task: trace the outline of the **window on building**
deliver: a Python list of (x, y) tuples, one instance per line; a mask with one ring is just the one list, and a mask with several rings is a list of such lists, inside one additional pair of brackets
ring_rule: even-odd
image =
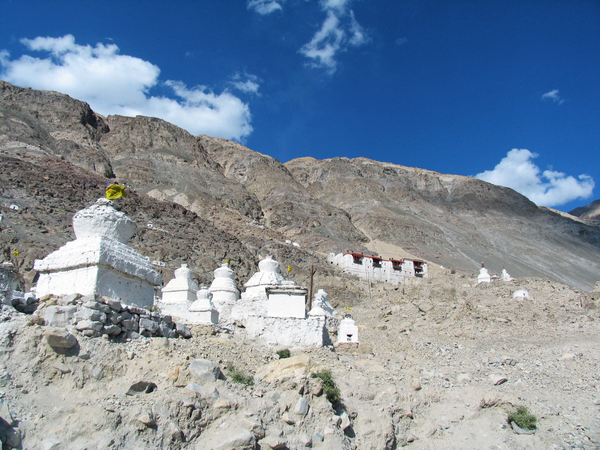
[(373, 267), (376, 268), (381, 268), (382, 259), (378, 258), (373, 258)]
[(353, 254), (353, 263), (356, 264), (362, 264), (363, 258), (363, 256), (359, 254)]
[(402, 271), (402, 261), (394, 260), (392, 260), (391, 259), (392, 263), (393, 270), (398, 271)]

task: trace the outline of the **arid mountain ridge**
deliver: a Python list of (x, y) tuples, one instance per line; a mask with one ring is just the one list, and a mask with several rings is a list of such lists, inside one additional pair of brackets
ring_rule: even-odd
[[(0, 155), (2, 166), (0, 241), (5, 258), (10, 257), (10, 248), (22, 247), (21, 262), (27, 270), (34, 260), (74, 237), (69, 227), (72, 214), (101, 196), (104, 183), (115, 179), (130, 186), (131, 195), (121, 203), (124, 210), (141, 226), (132, 244), (151, 257), (167, 262), (166, 272), (187, 261), (205, 283), (211, 280), (211, 272), (225, 256), (233, 261), (241, 282), (245, 282), (260, 257), (271, 251), (283, 264), (295, 267), (292, 275), (304, 280), (311, 263), (326, 270), (325, 254), (351, 250), (391, 257), (413, 257), (468, 273), (475, 273), (483, 261), (491, 272), (500, 272), (503, 266), (515, 277), (544, 277), (590, 291), (600, 278), (600, 228), (591, 216), (574, 217), (545, 208), (540, 208), (515, 191), (469, 177), (444, 174), (361, 158), (298, 159), (283, 163), (229, 140), (200, 135), (196, 136), (160, 119), (145, 117), (102, 116), (92, 111), (88, 104), (59, 93), (20, 88), (0, 81)], [(168, 232), (150, 231), (142, 226), (149, 221)], [(11, 203), (23, 206), (18, 213), (8, 208)], [(299, 243), (300, 247), (290, 245), (287, 240)]]

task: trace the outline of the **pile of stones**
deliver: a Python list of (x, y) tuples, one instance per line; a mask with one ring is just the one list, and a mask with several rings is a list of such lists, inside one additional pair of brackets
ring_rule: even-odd
[(171, 316), (162, 316), (155, 312), (133, 306), (124, 305), (118, 300), (93, 295), (81, 296), (77, 294), (71, 294), (60, 297), (47, 296), (40, 298), (40, 307), (35, 312), (32, 320), (41, 325), (69, 328), (73, 327), (83, 335), (89, 337), (98, 337), (106, 335), (119, 339), (137, 339), (143, 337), (191, 338), (191, 331), (183, 324), (173, 322)]

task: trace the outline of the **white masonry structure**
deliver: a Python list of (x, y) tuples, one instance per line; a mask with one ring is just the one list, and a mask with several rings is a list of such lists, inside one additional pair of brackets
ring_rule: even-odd
[(190, 305), (188, 314), (186, 316), (186, 323), (193, 324), (218, 324), (219, 320), (219, 314), (212, 301), (212, 295), (209, 290), (209, 289), (204, 286), (197, 291), (197, 298), (195, 302)]
[(136, 231), (136, 224), (122, 212), (116, 210), (112, 201), (102, 198), (94, 204), (76, 213), (73, 218), (73, 224), (76, 240), (69, 242), (43, 259), (35, 261), (34, 269), (40, 273), (35, 292), (38, 298), (48, 294), (61, 295), (78, 293), (82, 295), (94, 294), (120, 300), (124, 304), (145, 307), (153, 306), (154, 298), (154, 287), (161, 284), (161, 276), (142, 255), (126, 244)]
[(181, 319), (185, 322), (186, 317), (190, 306), (197, 298), (198, 285), (193, 280), (193, 272), (189, 269), (187, 264), (182, 264), (180, 268), (174, 271), (174, 277), (162, 290), (162, 299), (156, 302), (157, 307), (163, 315), (169, 315), (173, 317)]
[(212, 295), (212, 302), (215, 308), (218, 310), (221, 320), (228, 320), (231, 315), (231, 308), (240, 299), (240, 293), (235, 284), (235, 272), (230, 268), (228, 263), (224, 263), (214, 271), (214, 279), (210, 286), (209, 290)]
[(358, 327), (353, 319), (349, 315), (340, 322), (338, 334), (338, 344), (345, 343), (358, 343)]
[(244, 325), (247, 336), (251, 339), (259, 339), (270, 345), (281, 345), (292, 348), (322, 347), (328, 340), (325, 316), (319, 315), (307, 316), (306, 308), (307, 290), (296, 286), (294, 282), (284, 280), (279, 273), (281, 265), (269, 255), (259, 263), (259, 272), (255, 273), (245, 285), (247, 289), (232, 307), (232, 319), (238, 323)]
[(490, 283), (491, 281), (491, 277), (487, 269), (485, 268), (483, 263), (482, 262), (482, 266), (480, 269), (478, 277), (478, 284), (484, 282)]
[(340, 268), (345, 272), (371, 281), (386, 282), (391, 283), (396, 285), (405, 282), (407, 278), (423, 278), (427, 277), (427, 263), (421, 260), (399, 259), (386, 259), (376, 256), (372, 256), (354, 252), (336, 254), (330, 253), (327, 259), (330, 264)]

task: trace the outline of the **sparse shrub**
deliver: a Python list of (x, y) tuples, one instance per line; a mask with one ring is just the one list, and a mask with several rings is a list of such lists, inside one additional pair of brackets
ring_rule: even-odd
[(320, 378), (323, 382), (323, 390), (326, 395), (327, 400), (333, 405), (337, 404), (340, 399), (340, 391), (334, 381), (330, 370), (322, 370), (322, 371), (314, 373), (310, 376), (313, 378)]
[(456, 269), (452, 268), (451, 270), (451, 274), (453, 275), (457, 273)]
[(509, 424), (513, 422), (519, 427), (523, 429), (530, 430), (536, 429), (537, 417), (531, 414), (525, 406), (517, 406), (516, 411), (509, 412), (508, 416), (508, 420)]
[(248, 375), (241, 371), (236, 369), (232, 363), (228, 363), (227, 367), (228, 375), (232, 381), (249, 386), (254, 385), (254, 380), (252, 376)]
[(289, 349), (286, 348), (284, 349), (279, 350), (276, 352), (280, 359), (282, 359), (289, 358), (291, 355), (291, 353)]

